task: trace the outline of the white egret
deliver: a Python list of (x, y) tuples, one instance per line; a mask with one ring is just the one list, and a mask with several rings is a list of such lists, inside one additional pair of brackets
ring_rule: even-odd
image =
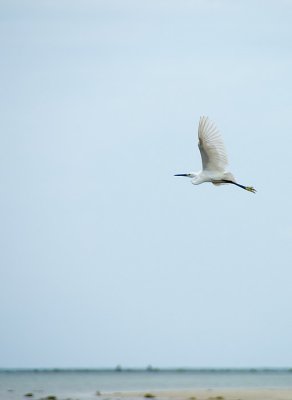
[(201, 154), (202, 162), (202, 170), (196, 173), (177, 174), (174, 176), (183, 176), (191, 178), (191, 184), (197, 185), (206, 182), (210, 182), (215, 185), (228, 184), (233, 184), (254, 194), (256, 191), (253, 187), (242, 185), (236, 182), (234, 176), (227, 170), (228, 162), (226, 150), (221, 136), (216, 126), (212, 123), (208, 117), (202, 116), (199, 121), (198, 134), (198, 140), (199, 138), (198, 146)]

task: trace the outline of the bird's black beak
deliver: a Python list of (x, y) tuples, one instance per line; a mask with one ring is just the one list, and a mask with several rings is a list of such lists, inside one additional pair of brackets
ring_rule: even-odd
[(173, 176), (185, 176), (185, 177), (189, 175), (187, 174), (176, 174)]

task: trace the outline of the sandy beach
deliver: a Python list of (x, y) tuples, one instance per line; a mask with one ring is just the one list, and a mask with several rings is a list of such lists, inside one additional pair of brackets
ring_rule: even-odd
[(290, 388), (285, 389), (281, 388), (275, 388), (265, 389), (257, 388), (253, 389), (239, 388), (237, 389), (234, 388), (230, 389), (206, 389), (171, 391), (162, 391), (140, 392), (115, 392), (106, 394), (102, 393), (100, 397), (104, 399), (142, 399), (149, 398), (166, 400), (170, 399), (191, 400), (292, 400), (292, 389)]
[(16, 400), (27, 398), (50, 400), (138, 400), (152, 399), (157, 400), (285, 400), (292, 400), (292, 371), (288, 369), (284, 370), (245, 370), (239, 371), (235, 370), (199, 371), (191, 370), (187, 371), (165, 370), (150, 371), (144, 370), (117, 371), (113, 370), (61, 370), (57, 371), (51, 370), (40, 371), (30, 370), (20, 370), (0, 371), (0, 400)]

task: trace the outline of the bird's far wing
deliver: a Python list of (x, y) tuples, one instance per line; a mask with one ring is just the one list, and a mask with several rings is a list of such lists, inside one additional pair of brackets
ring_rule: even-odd
[(210, 121), (208, 117), (202, 116), (199, 121), (198, 134), (199, 143), (198, 144), (202, 159), (202, 166), (203, 170), (214, 171), (224, 171), (228, 163), (227, 155), (223, 141), (221, 136), (216, 126)]

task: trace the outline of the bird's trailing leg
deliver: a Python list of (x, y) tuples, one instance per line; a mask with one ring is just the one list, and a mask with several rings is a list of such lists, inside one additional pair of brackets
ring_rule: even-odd
[(251, 186), (246, 186), (242, 185), (230, 180), (222, 180), (222, 182), (227, 183), (233, 184), (241, 188), (253, 193), (256, 193), (256, 189)]

